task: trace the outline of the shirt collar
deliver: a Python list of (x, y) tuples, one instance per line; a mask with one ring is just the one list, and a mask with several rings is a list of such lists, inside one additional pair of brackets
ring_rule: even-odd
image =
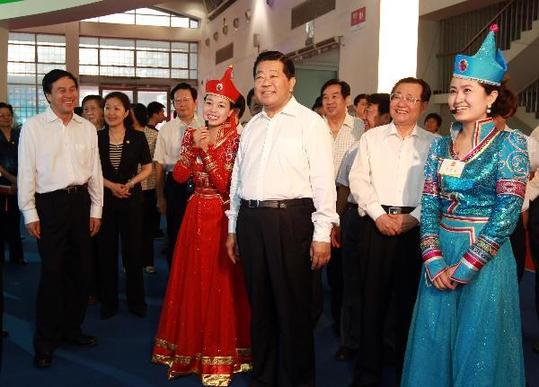
[[(394, 123), (392, 121), (388, 126), (387, 136), (393, 135), (400, 136)], [(416, 123), (409, 136), (418, 136), (418, 127), (417, 123)]]
[[(297, 101), (293, 95), (284, 107), (282, 110), (275, 114), (274, 117), (279, 114), (283, 114), (291, 116), (297, 116), (298, 114), (299, 103)], [(265, 110), (266, 109), (263, 109), (260, 115), (260, 117), (264, 117), (267, 119), (271, 119), (267, 114)]]
[[(493, 120), (490, 118), (484, 118), (486, 119), (478, 120), (475, 124), (474, 131), (473, 135), (472, 142), (473, 147), (477, 146), (484, 138), (491, 134), (492, 131), (496, 130)], [(461, 131), (463, 127), (462, 123), (458, 122), (453, 122), (450, 129), (451, 137), (453, 141)]]
[[(353, 117), (348, 113), (346, 113), (345, 118), (342, 124), (341, 128), (344, 126), (346, 126), (353, 130), (355, 122), (354, 120), (354, 117)], [(323, 120), (327, 123), (325, 124), (329, 124), (327, 117), (323, 117)]]
[[(62, 122), (60, 118), (57, 116), (49, 105), (46, 110), (46, 118), (47, 122), (54, 122), (55, 120), (59, 120)], [(72, 115), (72, 120), (73, 120), (78, 123), (82, 123), (84, 119), (76, 114), (74, 112)]]

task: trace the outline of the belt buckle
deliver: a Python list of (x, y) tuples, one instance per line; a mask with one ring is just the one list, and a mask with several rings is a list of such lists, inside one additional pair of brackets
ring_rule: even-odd
[(254, 208), (258, 208), (260, 203), (260, 201), (258, 200), (248, 200), (248, 208), (252, 209)]
[(68, 194), (70, 194), (77, 191), (77, 187), (75, 186), (70, 186), (66, 187), (66, 190)]
[(400, 214), (402, 213), (402, 209), (399, 207), (390, 206), (388, 209), (388, 214), (397, 215), (395, 214)]

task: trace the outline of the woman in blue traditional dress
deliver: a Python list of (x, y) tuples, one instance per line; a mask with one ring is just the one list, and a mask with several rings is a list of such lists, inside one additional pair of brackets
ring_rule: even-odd
[(508, 239), (518, 220), (528, 178), (529, 164), (525, 138), (519, 131), (497, 130), (491, 118), (508, 108), (505, 98), (505, 85), (502, 81), (507, 67), (501, 52), (496, 50), (494, 33), (498, 28), (494, 25), (475, 56), (456, 55), (448, 103), (452, 113), (458, 122), (452, 124), (451, 135), (437, 140), (433, 143), (425, 167), (425, 182), (422, 200), (421, 231), (421, 244), (424, 266), (410, 331), (401, 386), (425, 386), (454, 387), (463, 386), (516, 387), (525, 385), (517, 277), (514, 257)]

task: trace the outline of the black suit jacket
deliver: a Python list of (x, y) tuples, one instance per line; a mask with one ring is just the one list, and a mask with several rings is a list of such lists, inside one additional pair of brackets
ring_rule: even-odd
[[(124, 184), (130, 179), (137, 175), (138, 171), (138, 166), (148, 164), (152, 162), (150, 151), (146, 138), (143, 132), (132, 129), (127, 129), (124, 137), (122, 154), (120, 163), (117, 170), (111, 165), (109, 147), (110, 143), (109, 138), (109, 129), (106, 128), (98, 132), (98, 143), (103, 177), (110, 181), (117, 183)], [(104, 205), (115, 203), (124, 202), (123, 204), (127, 204), (127, 202), (136, 203), (142, 203), (142, 193), (140, 182), (131, 189), (131, 196), (127, 199), (121, 199), (114, 197), (109, 189), (105, 188)]]

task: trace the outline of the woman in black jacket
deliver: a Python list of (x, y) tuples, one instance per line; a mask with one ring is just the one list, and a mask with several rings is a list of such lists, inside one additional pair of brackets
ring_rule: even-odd
[[(101, 305), (101, 319), (108, 319), (118, 312), (118, 249), (120, 240), (126, 275), (126, 292), (128, 311), (140, 317), (144, 317), (146, 313), (140, 242), (142, 238), (143, 196), (140, 183), (150, 175), (152, 170), (150, 151), (144, 134), (133, 129), (130, 114), (130, 100), (123, 92), (112, 92), (105, 97), (105, 129), (98, 133), (98, 141), (105, 188), (102, 224), (98, 242), (98, 288)], [(138, 164), (143, 167), (137, 172)]]

